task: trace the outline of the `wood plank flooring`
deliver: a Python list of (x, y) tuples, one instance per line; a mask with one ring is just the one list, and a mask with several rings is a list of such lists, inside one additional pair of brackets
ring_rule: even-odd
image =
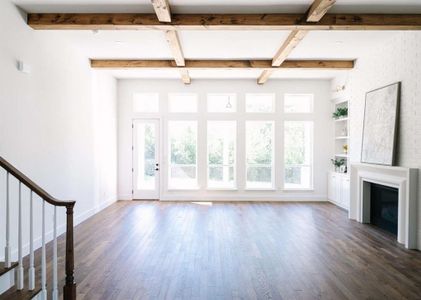
[[(396, 242), (394, 237), (374, 227), (348, 220), (346, 212), (328, 203), (215, 203), (209, 205), (186, 202), (176, 203), (137, 201), (119, 201), (75, 228), (75, 256), (78, 299), (251, 299), (421, 299), (421, 253), (417, 251), (408, 251)], [(64, 244), (62, 239), (58, 247), (63, 248)], [(61, 269), (65, 260), (60, 258)]]

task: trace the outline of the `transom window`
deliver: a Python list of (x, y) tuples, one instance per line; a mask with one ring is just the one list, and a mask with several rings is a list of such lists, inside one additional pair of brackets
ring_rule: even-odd
[(236, 98), (236, 94), (232, 94), (226, 93), (227, 94), (219, 93), (217, 94), (208, 94), (207, 99), (207, 108), (208, 112), (217, 113), (223, 113), (236, 112), (237, 108)]
[(275, 94), (271, 93), (267, 94), (261, 94), (263, 93), (255, 94), (249, 93), (247, 94), (246, 95), (246, 112), (257, 113), (270, 113), (274, 112), (275, 108)]
[(285, 94), (284, 97), (284, 112), (287, 113), (312, 113), (313, 111), (313, 94)]

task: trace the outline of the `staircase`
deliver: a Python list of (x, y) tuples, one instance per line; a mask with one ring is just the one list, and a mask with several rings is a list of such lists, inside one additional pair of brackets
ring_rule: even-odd
[[(76, 300), (76, 284), (74, 280), (73, 211), (75, 201), (61, 201), (54, 198), (0, 156), (0, 175), (5, 175), (5, 184), (0, 181), (0, 199), (5, 199), (5, 212), (0, 211), (0, 226), (1, 232), (5, 232), (5, 242), (4, 261), (0, 261), (0, 299), (33, 299), (42, 300), (51, 299), (55, 300), (63, 297), (64, 300)], [(59, 291), (59, 280), (58, 253), (58, 218), (60, 209), (65, 210), (66, 216), (65, 245), (65, 279), (62, 296)], [(41, 237), (35, 237), (33, 232), (41, 231)], [(51, 234), (46, 232), (46, 226), (51, 226)], [(52, 217), (52, 221), (46, 217), (49, 211)], [(12, 245), (16, 237), (18, 245)], [(51, 247), (53, 251), (47, 251), (47, 246)], [(51, 256), (47, 257), (47, 252), (53, 252)], [(52, 239), (49, 245), (47, 239)], [(14, 221), (17, 220), (17, 227)], [(36, 261), (41, 263), (36, 265)]]

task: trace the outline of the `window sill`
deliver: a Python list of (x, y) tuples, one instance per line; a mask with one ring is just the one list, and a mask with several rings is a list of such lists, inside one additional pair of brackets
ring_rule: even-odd
[(205, 189), (208, 191), (238, 191), (238, 188), (237, 187), (229, 188), (216, 188), (210, 187)]
[(174, 191), (196, 191), (200, 190), (200, 187), (183, 188), (176, 188), (170, 187), (172, 188), (167, 188), (167, 191), (171, 191), (169, 192)]
[(285, 192), (292, 191), (300, 191), (313, 192), (314, 190), (314, 188), (283, 188), (282, 191), (287, 191)]
[(269, 188), (247, 188), (247, 187), (243, 190), (248, 191), (276, 191), (276, 188), (273, 187)]

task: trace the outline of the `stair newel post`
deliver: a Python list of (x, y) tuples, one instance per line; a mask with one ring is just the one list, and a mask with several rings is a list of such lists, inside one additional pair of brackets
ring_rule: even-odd
[(73, 203), (66, 206), (67, 223), (66, 240), (66, 267), (65, 265), (66, 273), (65, 285), (63, 291), (64, 300), (76, 300), (76, 284), (74, 280), (74, 252), (73, 229), (73, 213), (74, 203)]

